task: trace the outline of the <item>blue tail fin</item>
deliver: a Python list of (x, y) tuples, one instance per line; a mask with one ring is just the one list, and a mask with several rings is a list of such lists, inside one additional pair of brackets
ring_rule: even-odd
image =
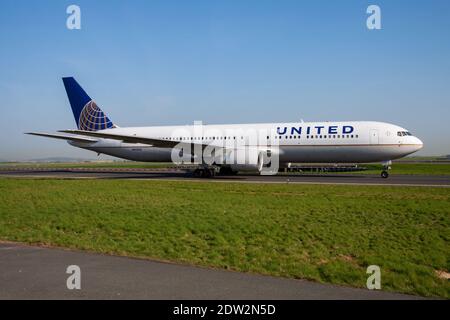
[(64, 77), (63, 81), (65, 88), (75, 119), (77, 126), (79, 130), (94, 131), (116, 127), (111, 121), (81, 87), (73, 77)]

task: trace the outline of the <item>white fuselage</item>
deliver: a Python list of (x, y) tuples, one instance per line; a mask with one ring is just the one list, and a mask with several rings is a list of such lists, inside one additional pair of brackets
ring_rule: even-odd
[[(254, 132), (268, 132), (264, 136), (264, 148), (276, 145), (279, 151), (279, 164), (294, 163), (347, 163), (384, 162), (403, 157), (417, 151), (423, 147), (422, 141), (412, 135), (405, 129), (396, 125), (381, 122), (359, 121), (349, 121), (347, 122), (320, 122), (249, 124), (215, 125), (202, 125), (200, 132), (197, 126), (132, 127), (107, 129), (99, 132), (129, 135), (135, 135), (141, 137), (215, 145), (220, 146), (226, 142), (237, 141), (242, 145), (259, 148), (262, 140), (257, 141), (251, 137)], [(94, 143), (70, 142), (71, 145), (113, 156), (130, 160), (152, 162), (171, 162), (172, 148), (160, 148), (142, 144), (132, 144), (110, 139), (102, 139)]]

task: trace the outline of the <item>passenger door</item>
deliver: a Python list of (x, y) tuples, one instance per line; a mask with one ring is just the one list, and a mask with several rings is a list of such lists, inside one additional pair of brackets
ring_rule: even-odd
[(370, 132), (370, 144), (379, 144), (379, 137), (378, 130), (376, 129), (371, 129)]

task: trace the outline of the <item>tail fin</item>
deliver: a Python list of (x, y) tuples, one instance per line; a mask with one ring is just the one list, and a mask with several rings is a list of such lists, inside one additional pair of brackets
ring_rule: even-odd
[(75, 119), (78, 129), (88, 131), (94, 131), (116, 127), (111, 121), (81, 87), (73, 77), (64, 77), (63, 81), (65, 88)]

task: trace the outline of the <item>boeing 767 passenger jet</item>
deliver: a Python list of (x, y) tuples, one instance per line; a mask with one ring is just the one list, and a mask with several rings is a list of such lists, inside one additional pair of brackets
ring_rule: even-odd
[(210, 177), (218, 169), (223, 173), (235, 173), (242, 170), (253, 170), (262, 174), (275, 174), (280, 167), (285, 167), (290, 163), (358, 163), (381, 162), (384, 166), (381, 176), (386, 179), (391, 160), (400, 158), (420, 150), (423, 146), (422, 141), (400, 126), (387, 123), (370, 121), (316, 122), (210, 125), (195, 124), (188, 126), (120, 127), (113, 123), (80, 86), (73, 77), (66, 77), (63, 81), (78, 129), (74, 130), (62, 130), (60, 134), (30, 132), (29, 134), (66, 140), (73, 146), (129, 160), (152, 162), (190, 162), (198, 164), (198, 168), (194, 171), (195, 176)]

